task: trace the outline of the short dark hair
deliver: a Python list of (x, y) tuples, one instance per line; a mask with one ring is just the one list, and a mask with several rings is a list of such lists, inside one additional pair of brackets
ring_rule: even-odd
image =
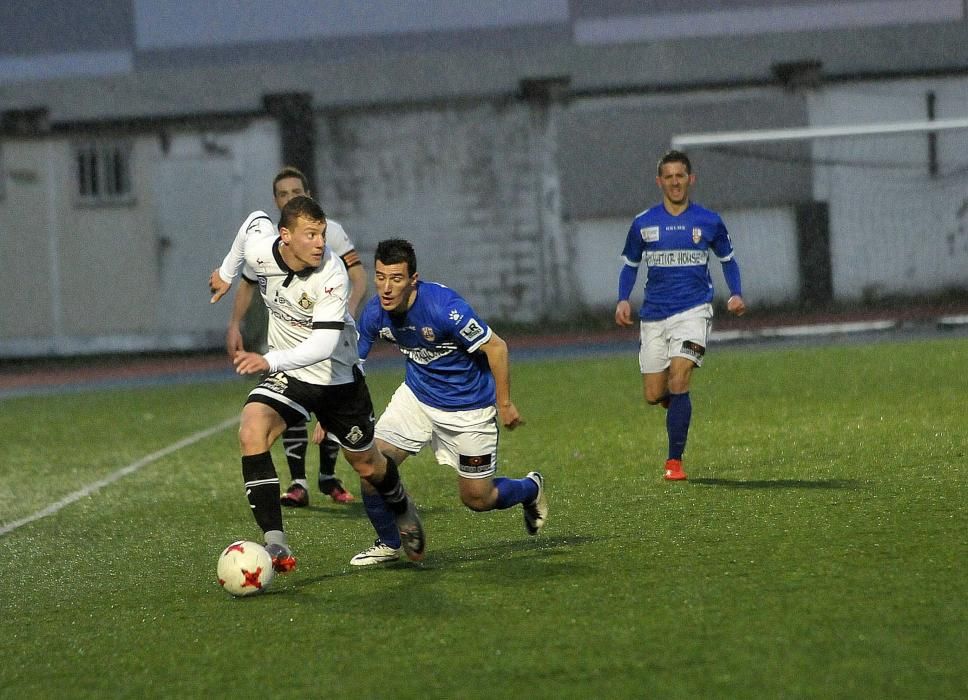
[(411, 243), (404, 239), (387, 239), (379, 242), (377, 246), (374, 258), (375, 262), (379, 262), (385, 265), (391, 265), (401, 263), (406, 263), (408, 267), (408, 273), (410, 277), (417, 272), (417, 264), (415, 251)]
[(666, 152), (659, 160), (657, 164), (657, 175), (661, 175), (662, 166), (668, 163), (678, 162), (684, 164), (687, 174), (691, 174), (691, 163), (687, 155), (681, 151), (672, 149)]
[(322, 208), (315, 200), (308, 196), (299, 195), (290, 199), (282, 209), (279, 223), (279, 227), (292, 230), (299, 218), (302, 217), (310, 221), (319, 222), (326, 222), (326, 216)]
[(298, 178), (301, 182), (304, 190), (309, 194), (310, 190), (308, 181), (304, 173), (294, 166), (285, 166), (277, 173), (273, 180), (272, 185), (273, 196), (275, 196), (275, 187), (278, 182), (283, 179), (294, 178)]

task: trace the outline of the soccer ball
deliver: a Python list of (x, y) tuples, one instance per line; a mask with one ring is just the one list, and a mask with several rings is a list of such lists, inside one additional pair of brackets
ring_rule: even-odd
[(234, 596), (246, 596), (262, 592), (269, 586), (274, 576), (271, 557), (263, 545), (253, 542), (244, 540), (234, 542), (225, 548), (219, 556), (217, 567), (217, 579), (222, 588)]

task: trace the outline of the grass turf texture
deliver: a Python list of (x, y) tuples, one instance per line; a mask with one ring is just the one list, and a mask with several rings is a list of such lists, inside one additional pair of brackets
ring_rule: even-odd
[[(968, 403), (964, 340), (769, 351), (716, 348), (693, 383), (694, 418), (685, 464), (691, 481), (671, 484), (660, 480), (665, 451), (664, 411), (643, 406), (635, 357), (520, 363), (514, 367), (514, 395), (528, 425), (501, 438), (501, 473), (517, 476), (536, 468), (546, 475), (552, 515), (539, 538), (525, 535), (520, 509), (475, 515), (458, 503), (454, 474), (423, 453), (402, 466), (406, 481), (421, 507), (430, 542), (425, 563), (356, 570), (347, 560), (374, 537), (359, 505), (334, 505), (313, 490), (311, 508), (285, 512), (299, 567), (261, 596), (233, 600), (213, 580), (217, 554), (234, 538), (260, 539), (242, 492), (234, 428), (175, 451), (47, 518), (0, 536), (0, 590), (4, 633), (0, 637), (0, 698), (24, 697), (481, 697), (964, 697), (968, 690), (965, 662), (966, 550), (964, 408)], [(236, 414), (249, 383), (221, 383), (0, 401), (0, 525), (19, 519), (139, 459)], [(371, 373), (375, 404), (384, 406), (400, 372)], [(287, 474), (281, 452), (274, 455), (285, 487)], [(359, 494), (341, 459), (338, 471)]]

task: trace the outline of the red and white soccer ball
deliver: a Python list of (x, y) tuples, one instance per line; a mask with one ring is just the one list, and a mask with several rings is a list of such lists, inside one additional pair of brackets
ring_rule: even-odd
[(225, 548), (219, 556), (217, 567), (218, 582), (226, 591), (234, 596), (247, 596), (262, 592), (269, 586), (274, 576), (271, 557), (264, 546), (254, 542), (241, 540), (234, 542)]

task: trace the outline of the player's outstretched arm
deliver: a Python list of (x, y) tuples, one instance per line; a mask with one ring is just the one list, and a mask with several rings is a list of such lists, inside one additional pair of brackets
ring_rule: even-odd
[(210, 275), (209, 284), (213, 294), (210, 303), (215, 303), (227, 292), (235, 278), (239, 275), (244, 263), (246, 243), (251, 236), (256, 237), (274, 235), (275, 229), (270, 218), (263, 211), (255, 211), (250, 214), (239, 228), (231, 247), (222, 262), (221, 266)]
[(211, 305), (217, 302), (231, 289), (231, 282), (227, 282), (221, 277), (218, 267), (210, 274), (209, 285), (212, 296), (210, 300)]
[(232, 313), (226, 329), (226, 349), (230, 358), (234, 358), (237, 353), (245, 350), (241, 328), (242, 321), (251, 303), (254, 294), (255, 284), (249, 282), (243, 277), (243, 283), (237, 288), (233, 303)]
[(619, 274), (618, 295), (618, 299), (615, 311), (615, 320), (616, 324), (622, 327), (628, 327), (633, 325), (632, 312), (629, 299), (633, 290), (638, 271), (636, 265), (624, 264)]
[(351, 316), (356, 317), (359, 308), (366, 294), (367, 288), (368, 277), (363, 266), (358, 264), (348, 268), (347, 271), (351, 286), (351, 292), (347, 302), (347, 307)]
[(487, 356), (489, 366), (495, 380), (496, 404), (499, 418), (503, 426), (512, 430), (523, 423), (517, 408), (510, 399), (510, 379), (509, 356), (506, 342), (492, 330), (490, 338), (480, 346), (479, 350)]

